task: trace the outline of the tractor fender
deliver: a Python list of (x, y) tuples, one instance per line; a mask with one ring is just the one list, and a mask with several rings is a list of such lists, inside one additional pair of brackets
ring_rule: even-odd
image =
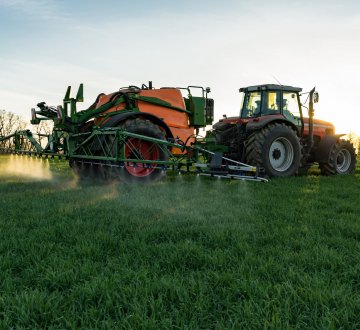
[(270, 116), (259, 117), (252, 119), (250, 119), (246, 126), (246, 129), (247, 133), (251, 133), (260, 129), (270, 124), (271, 123), (275, 123), (275, 122), (279, 123), (283, 123), (289, 126), (295, 130), (299, 135), (300, 131), (300, 128), (290, 121), (285, 119), (282, 115), (272, 115)]
[(164, 129), (167, 138), (173, 139), (174, 138), (172, 133), (170, 129), (164, 121), (158, 117), (152, 114), (143, 112), (125, 112), (113, 116), (108, 119), (104, 124), (103, 127), (115, 127), (119, 125), (120, 123), (125, 121), (128, 119), (133, 119), (138, 118), (140, 117), (148, 120), (154, 124)]
[(339, 134), (335, 135), (327, 135), (322, 138), (318, 146), (312, 152), (314, 160), (315, 161), (319, 163), (327, 163), (329, 159), (330, 152), (334, 144), (338, 141), (340, 137), (344, 136), (346, 134)]

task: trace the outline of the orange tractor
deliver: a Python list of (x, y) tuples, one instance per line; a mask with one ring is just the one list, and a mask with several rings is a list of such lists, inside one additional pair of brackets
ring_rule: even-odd
[(305, 117), (302, 109), (307, 107), (300, 102), (301, 88), (268, 84), (264, 85), (252, 86), (240, 89), (242, 96), (241, 111), (239, 117), (224, 118), (213, 126), (213, 131), (207, 136), (213, 138), (217, 145), (226, 146), (225, 155), (230, 158), (263, 168), (267, 175), (274, 177), (290, 176), (299, 173), (305, 173), (313, 163), (317, 163), (322, 173), (326, 175), (339, 174), (349, 174), (354, 172), (356, 165), (355, 149), (351, 143), (340, 138), (345, 134), (335, 134), (335, 128), (333, 124), (314, 118), (314, 110), (313, 103), (318, 102), (318, 94), (314, 89), (307, 93), (309, 101), (308, 108), (309, 117)]
[[(100, 94), (89, 108), (81, 111), (77, 111), (77, 103), (83, 101), (83, 87), (81, 83), (76, 98), (70, 97), (70, 86), (65, 95), (63, 106), (49, 107), (43, 102), (38, 104), (39, 110), (32, 109), (32, 124), (39, 124), (41, 120), (54, 120), (54, 131), (48, 136), (49, 144), (44, 148), (37, 144), (30, 131), (23, 131), (12, 135), (15, 140), (14, 151), (18, 153), (33, 153), (45, 155), (63, 155), (69, 158), (70, 164), (81, 177), (92, 176), (135, 182), (159, 179), (169, 169), (180, 171), (193, 171), (205, 175), (261, 181), (265, 181), (264, 174), (274, 177), (288, 176), (304, 172), (314, 163), (318, 163), (323, 174), (345, 174), (354, 172), (356, 161), (354, 147), (348, 142), (341, 139), (341, 135), (335, 135), (333, 125), (313, 118), (314, 112), (313, 103), (318, 101), (318, 95), (314, 89), (308, 93), (309, 103), (309, 118), (303, 115), (300, 99), (301, 88), (277, 85), (266, 85), (252, 86), (240, 89), (243, 96), (240, 117), (223, 118), (203, 137), (199, 137), (199, 129), (213, 124), (214, 100), (207, 97), (211, 89), (194, 86), (184, 88), (166, 88), (154, 89), (150, 81), (148, 86), (128, 86), (108, 95)], [(193, 96), (192, 90), (200, 91), (200, 96)], [(26, 151), (24, 145), (33, 146)]]

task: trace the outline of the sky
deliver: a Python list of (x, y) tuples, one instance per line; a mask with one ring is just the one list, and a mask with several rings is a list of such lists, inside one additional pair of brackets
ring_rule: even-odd
[(0, 108), (20, 115), (26, 120), (30, 120), (30, 109), (42, 100), (51, 105), (61, 105), (67, 85), (72, 85), (74, 95), (79, 84), (84, 83), (85, 102), (79, 105), (79, 109), (86, 109), (101, 92), (110, 93), (129, 85), (140, 85), (151, 80), (156, 87), (199, 85), (212, 88), (211, 96), (215, 101), (215, 118), (219, 119), (224, 114), (234, 116), (239, 114), (240, 99), (239, 88), (257, 84), (272, 83), (302, 87), (305, 92), (316, 86), (320, 96), (315, 108), (315, 117), (333, 122), (337, 133), (354, 132), (360, 136), (360, 110), (358, 104), (360, 85), (360, 1), (354, 0), (251, 1), (237, 0), (178, 1), (152, 0), (123, 1), (47, 0), (0, 0)]

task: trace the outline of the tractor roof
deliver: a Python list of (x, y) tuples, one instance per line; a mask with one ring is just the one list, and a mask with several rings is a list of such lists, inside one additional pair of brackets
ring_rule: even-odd
[(263, 90), (277, 90), (284, 91), (297, 92), (301, 92), (302, 90), (302, 88), (295, 87), (289, 86), (280, 85), (270, 84), (265, 84), (261, 85), (258, 85), (241, 88), (240, 89), (239, 91), (242, 92), (256, 91)]

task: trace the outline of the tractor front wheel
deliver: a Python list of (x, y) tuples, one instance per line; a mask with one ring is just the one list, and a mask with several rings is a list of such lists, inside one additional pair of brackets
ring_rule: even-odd
[(356, 157), (355, 150), (352, 144), (348, 141), (339, 139), (332, 147), (329, 156), (328, 163), (320, 163), (319, 166), (322, 174), (326, 175), (345, 174), (350, 174), (355, 171), (356, 163)]
[(252, 134), (245, 145), (246, 151), (246, 159), (247, 163), (255, 166), (264, 168), (267, 175), (271, 177), (284, 177), (291, 176), (296, 174), (300, 165), (301, 156), (302, 154), (300, 141), (295, 131), (290, 127), (282, 123), (272, 123)]

